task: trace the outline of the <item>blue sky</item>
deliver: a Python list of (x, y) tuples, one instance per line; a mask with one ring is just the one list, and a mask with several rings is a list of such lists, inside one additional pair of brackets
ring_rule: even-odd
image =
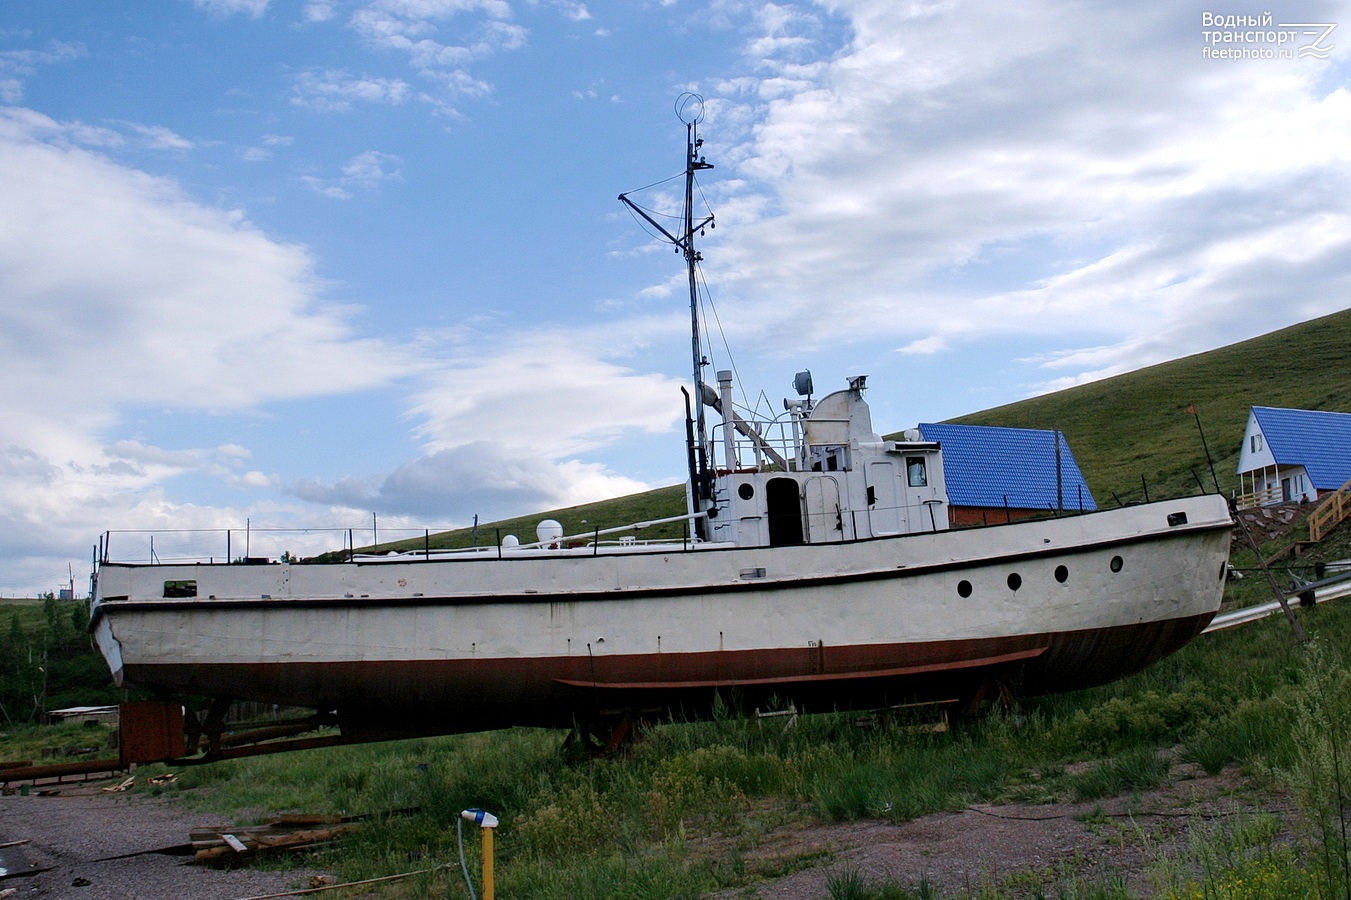
[[(0, 393), (0, 594), (85, 586), (93, 546), (106, 529), (274, 529), (448, 527), (613, 496), (682, 480), (680, 385), (688, 380), (687, 316), (678, 257), (639, 229), (615, 197), (679, 172), (685, 134), (672, 106), (683, 90), (706, 97), (704, 192), (718, 218), (701, 249), (718, 321), (714, 366), (735, 368), (747, 397), (777, 409), (797, 369), (812, 368), (819, 393), (867, 372), (875, 422), (884, 432), (942, 419), (1227, 344), (1346, 307), (1351, 296), (1351, 97), (1346, 89), (1351, 3), (1288, 3), (1259, 29), (1202, 18), (1266, 14), (1199, 3), (791, 2), (574, 2), (563, 0), (173, 0), (139, 3), (14, 0), (0, 9), (0, 337), (7, 389)], [(278, 537), (299, 554), (332, 547), (332, 533)], [(1255, 49), (1249, 58), (1216, 57), (1216, 50)], [(1291, 23), (1336, 25), (1321, 37)]]

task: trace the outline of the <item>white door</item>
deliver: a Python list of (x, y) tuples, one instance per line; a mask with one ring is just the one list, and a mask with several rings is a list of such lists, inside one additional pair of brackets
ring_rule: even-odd
[(870, 461), (866, 468), (869, 508), (869, 519), (873, 536), (896, 534), (904, 532), (904, 512), (900, 504), (897, 467), (890, 461)]
[(807, 515), (808, 542), (817, 543), (840, 541), (844, 539), (840, 506), (840, 496), (838, 482), (834, 477), (819, 476), (808, 478), (805, 488), (805, 496)]

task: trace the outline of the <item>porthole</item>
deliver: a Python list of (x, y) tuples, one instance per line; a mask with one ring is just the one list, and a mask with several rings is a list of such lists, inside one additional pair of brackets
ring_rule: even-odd
[(738, 494), (741, 499), (745, 500), (749, 500), (754, 496), (755, 492), (754, 486), (750, 483), (741, 483), (738, 488)]
[(1118, 573), (1122, 570), (1124, 563), (1123, 559), (1119, 556), (1114, 556), (1110, 562), (1110, 570), (1114, 573)]
[(963, 598), (967, 598), (971, 596), (973, 590), (970, 582), (966, 580), (963, 580), (958, 583), (957, 590), (958, 594)]
[(1016, 591), (1021, 587), (1022, 581), (1021, 576), (1017, 573), (1010, 573), (1006, 580), (1008, 586), (1010, 590)]
[(1064, 584), (1067, 581), (1069, 574), (1068, 568), (1063, 564), (1057, 566), (1054, 572), (1054, 576), (1057, 582)]

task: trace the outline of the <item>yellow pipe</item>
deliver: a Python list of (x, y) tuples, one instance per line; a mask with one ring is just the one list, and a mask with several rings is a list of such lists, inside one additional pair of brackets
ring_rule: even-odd
[(494, 855), (493, 842), (494, 828), (484, 826), (481, 830), (482, 838), (482, 858), (483, 900), (494, 900), (494, 874), (493, 859)]
[[(481, 809), (473, 808), (464, 810), (460, 814), (462, 819), (480, 826), (482, 838), (482, 860), (483, 900), (494, 900), (493, 845), (493, 833), (498, 824), (497, 817)], [(461, 844), (461, 862), (463, 865), (463, 848)], [(469, 876), (466, 870), (466, 881)]]

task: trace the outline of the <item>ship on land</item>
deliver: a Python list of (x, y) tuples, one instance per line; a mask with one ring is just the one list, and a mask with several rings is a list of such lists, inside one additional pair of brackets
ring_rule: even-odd
[[(709, 373), (700, 332), (696, 239), (713, 220), (693, 214), (696, 177), (712, 167), (702, 154), (700, 104), (685, 107), (684, 209), (679, 226), (669, 230), (627, 195), (619, 198), (682, 252), (690, 285), (692, 390), (686, 390), (686, 513), (668, 520), (573, 534), (546, 522), (534, 543), (362, 555), (325, 563), (230, 558), (129, 563), (113, 557), (114, 532), (100, 540), (90, 627), (117, 683), (166, 698), (209, 697), (212, 712), (186, 729), (204, 728), (219, 751), (223, 708), (241, 699), (311, 709), (339, 728), (342, 741), (530, 726), (570, 728), (602, 736), (640, 717), (705, 716), (720, 704), (807, 712), (931, 701), (973, 702), (992, 691), (1036, 694), (1102, 684), (1142, 669), (1186, 644), (1214, 618), (1222, 598), (1232, 523), (1227, 501), (1212, 494), (969, 528), (950, 528), (942, 446), (913, 431), (888, 441), (875, 432), (861, 375), (819, 398), (805, 371), (780, 416), (758, 416), (737, 405), (730, 372)], [(643, 540), (645, 525), (683, 525), (679, 539)]]

